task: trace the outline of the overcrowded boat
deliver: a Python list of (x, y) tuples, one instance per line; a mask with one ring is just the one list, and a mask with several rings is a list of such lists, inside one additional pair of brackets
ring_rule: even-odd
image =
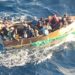
[(62, 17), (60, 17), (55, 14), (53, 16), (49, 16), (47, 19), (43, 18), (37, 19), (35, 16), (32, 21), (28, 21), (22, 20), (14, 22), (10, 21), (12, 20), (5, 19), (0, 22), (0, 49), (5, 49), (16, 48), (20, 48), (24, 46), (31, 47), (41, 47), (48, 46), (46, 45), (52, 46), (60, 42), (67, 37), (69, 33), (75, 34), (75, 16), (69, 16), (65, 15)]

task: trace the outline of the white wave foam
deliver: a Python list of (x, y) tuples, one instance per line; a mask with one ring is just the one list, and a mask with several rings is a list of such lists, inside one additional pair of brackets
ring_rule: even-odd
[(75, 36), (73, 34), (69, 34), (66, 39), (66, 42), (75, 41)]

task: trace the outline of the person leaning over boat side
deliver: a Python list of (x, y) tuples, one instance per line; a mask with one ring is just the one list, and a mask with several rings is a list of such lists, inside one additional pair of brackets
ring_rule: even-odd
[(18, 34), (20, 38), (24, 38), (24, 32), (25, 28), (24, 25), (20, 24), (22, 25), (18, 25), (16, 29), (17, 29), (17, 34)]
[(65, 13), (61, 20), (64, 26), (68, 25), (67, 19), (68, 15), (66, 14)]

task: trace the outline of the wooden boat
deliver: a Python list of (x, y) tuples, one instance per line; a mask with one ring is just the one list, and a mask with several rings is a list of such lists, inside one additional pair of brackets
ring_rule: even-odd
[[(34, 45), (34, 47), (43, 46), (48, 44), (53, 45), (58, 43), (61, 42), (62, 38), (63, 39), (70, 33), (74, 34), (75, 30), (75, 22), (73, 22), (69, 25), (67, 25), (67, 26), (62, 28), (50, 33), (50, 34), (46, 36), (42, 35), (38, 36), (39, 37), (35, 37), (24, 39), (20, 39), (17, 41), (18, 40), (14, 40), (8, 41), (10, 40), (4, 41), (3, 41), (5, 48), (8, 48), (6, 49), (11, 48), (19, 48), (23, 46), (33, 47)], [(73, 20), (75, 20), (75, 16), (71, 16)]]

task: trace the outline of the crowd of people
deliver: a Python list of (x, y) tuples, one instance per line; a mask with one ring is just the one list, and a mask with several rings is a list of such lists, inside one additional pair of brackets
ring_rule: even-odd
[(71, 23), (72, 22), (70, 16), (64, 15), (63, 17), (59, 17), (55, 14), (52, 16), (48, 16), (47, 20), (46, 18), (42, 18), (38, 19), (35, 17), (32, 18), (34, 19), (30, 22), (22, 21), (21, 20), (19, 24), (12, 24), (14, 23), (10, 20), (6, 20), (8, 19), (2, 21), (1, 23), (0, 21), (0, 36), (1, 36), (3, 40), (14, 40), (23, 38), (27, 38), (36, 37), (40, 35), (47, 35), (52, 32), (58, 29)]

